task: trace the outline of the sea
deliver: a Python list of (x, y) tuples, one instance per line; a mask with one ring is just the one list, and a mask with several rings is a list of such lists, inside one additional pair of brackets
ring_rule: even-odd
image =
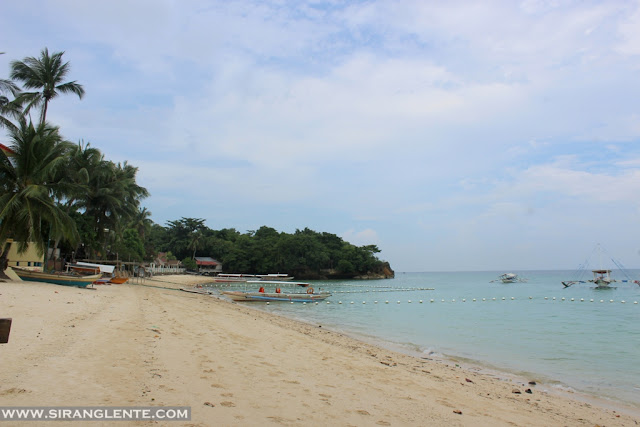
[[(612, 277), (618, 280), (610, 289), (595, 289), (593, 283), (577, 283), (565, 289), (561, 282), (576, 279), (576, 271), (512, 271), (525, 281), (505, 284), (497, 279), (502, 272), (448, 272), (396, 273), (396, 278), (383, 280), (309, 281), (316, 291), (327, 291), (333, 294), (326, 300), (318, 303), (256, 302), (244, 303), (261, 310), (319, 325), (374, 344), (419, 357), (472, 366), (486, 372), (501, 373), (506, 377), (534, 381), (541, 386), (598, 398), (640, 409), (640, 285), (626, 279), (640, 279), (640, 270), (612, 271)], [(242, 284), (211, 284), (213, 290), (244, 289)]]

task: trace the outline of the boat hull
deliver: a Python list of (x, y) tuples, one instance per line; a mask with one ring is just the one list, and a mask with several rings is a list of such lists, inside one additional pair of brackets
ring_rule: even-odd
[(46, 273), (36, 271), (24, 270), (14, 268), (13, 270), (23, 281), (28, 281), (48, 283), (67, 286), (86, 287), (100, 278), (102, 274), (97, 274), (85, 276), (75, 276), (62, 274)]
[(130, 278), (120, 277), (114, 277), (110, 279), (109, 282), (113, 284), (122, 284), (126, 283), (129, 279)]
[(332, 295), (329, 293), (319, 293), (315, 294), (301, 293), (271, 293), (253, 292), (231, 291), (225, 291), (221, 293), (234, 301), (255, 302), (269, 302), (273, 301), (294, 302), (312, 302), (321, 301)]

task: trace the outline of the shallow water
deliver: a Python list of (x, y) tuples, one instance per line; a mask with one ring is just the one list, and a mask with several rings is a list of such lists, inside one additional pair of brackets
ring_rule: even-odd
[[(334, 293), (326, 302), (316, 304), (250, 303), (260, 309), (319, 324), (414, 354), (430, 357), (436, 356), (461, 358), (502, 371), (640, 407), (640, 286), (629, 282), (615, 282), (616, 289), (594, 290), (592, 284), (577, 284), (565, 289), (560, 282), (575, 279), (575, 273), (570, 271), (531, 271), (516, 273), (527, 279), (526, 283), (504, 284), (496, 280), (500, 272), (398, 273), (395, 279), (374, 281), (311, 282), (314, 288)], [(626, 273), (635, 279), (640, 277), (640, 272), (633, 270)], [(613, 271), (612, 276), (618, 279), (627, 278)]]

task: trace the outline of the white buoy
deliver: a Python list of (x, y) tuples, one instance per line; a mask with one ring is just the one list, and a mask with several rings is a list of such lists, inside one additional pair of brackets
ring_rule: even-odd
[(386, 300), (385, 303), (388, 304), (389, 302), (390, 301)]
[(423, 300), (419, 300), (419, 303), (422, 304), (423, 302)]
[(339, 301), (339, 304), (342, 304), (342, 301)]
[(565, 297), (561, 297), (563, 298), (560, 300), (565, 301)]
[(472, 301), (475, 302), (476, 300), (474, 297)]
[(433, 303), (434, 301), (434, 299), (430, 299), (430, 303)]
[(269, 305), (269, 302), (267, 300), (266, 304)]
[(354, 304), (353, 300), (352, 302), (351, 300), (350, 304)]
[(624, 300), (622, 300), (621, 303), (623, 303), (623, 304), (627, 302)]
[(571, 301), (574, 301), (574, 298), (571, 298)]
[(605, 301), (601, 299), (600, 302), (601, 303), (603, 303)]
[(611, 299), (609, 302), (612, 303), (615, 301)]
[(634, 304), (638, 304), (638, 302), (636, 301), (634, 301)]
[(325, 302), (328, 304), (330, 304), (330, 301)]
[(397, 304), (400, 304), (401, 302), (402, 301), (397, 301)]
[(413, 301), (409, 300), (408, 299), (408, 303), (411, 303)]
[(495, 301), (496, 299), (497, 298), (493, 297), (492, 300)]
[(506, 298), (504, 297), (502, 297), (503, 302)]
[(366, 304), (366, 301), (363, 301), (362, 304)]
[(511, 300), (515, 300), (515, 298), (513, 297), (511, 297)]
[(544, 299), (547, 300), (548, 300), (548, 297), (545, 296)]
[(303, 302), (303, 305), (306, 305), (306, 302)]
[(375, 302), (374, 300), (374, 304), (377, 304), (378, 303), (377, 299)]
[(443, 300), (442, 298), (441, 302), (445, 302), (444, 298)]
[(466, 302), (466, 298), (465, 300), (463, 297), (462, 302)]
[(556, 297), (551, 298), (554, 300), (556, 300)]
[(590, 299), (590, 302), (594, 302), (594, 299)]
[(292, 301), (289, 303), (293, 304), (295, 302)]
[(482, 298), (482, 301), (486, 301), (486, 298)]
[(528, 297), (530, 300), (534, 298), (531, 296)]
[(452, 299), (452, 302), (456, 302), (456, 300), (454, 299)]
[(584, 299), (582, 298), (579, 300), (582, 302), (584, 302)]

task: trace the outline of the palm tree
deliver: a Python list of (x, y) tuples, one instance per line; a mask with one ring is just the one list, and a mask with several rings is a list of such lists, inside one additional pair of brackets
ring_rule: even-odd
[[(11, 95), (15, 98), (19, 93), (20, 91), (18, 87), (12, 80), (0, 79), (0, 128), (17, 129), (16, 125), (11, 122), (9, 118), (19, 119), (21, 112), (19, 106), (15, 103), (11, 102), (7, 95)], [(4, 54), (1, 51), (0, 54)]]
[[(44, 123), (36, 127), (22, 118), (17, 129), (9, 129), (10, 147), (14, 154), (9, 157), (0, 149), (0, 242), (5, 242), (12, 237), (18, 244), (18, 252), (24, 252), (31, 241), (42, 255), (45, 248), (45, 235), (61, 235), (73, 242), (77, 236), (75, 224), (60, 206), (55, 203), (53, 196), (59, 183), (56, 177), (58, 170), (64, 166), (66, 154), (72, 145), (62, 139), (57, 128)], [(11, 243), (6, 243), (0, 254), (0, 272), (2, 275), (7, 266), (7, 253)]]
[(136, 184), (135, 177), (138, 169), (130, 165), (126, 162), (122, 165), (102, 160), (97, 167), (92, 170), (87, 187), (87, 193), (83, 200), (78, 200), (78, 207), (85, 210), (85, 214), (92, 218), (95, 243), (103, 245), (103, 255), (106, 255), (109, 236), (118, 237), (123, 231), (124, 226), (137, 214), (140, 200), (148, 196), (148, 190)]
[(16, 99), (17, 104), (25, 105), (24, 114), (28, 114), (32, 108), (41, 106), (40, 125), (45, 123), (49, 100), (55, 98), (60, 93), (74, 93), (81, 99), (85, 93), (82, 86), (74, 81), (62, 83), (70, 69), (69, 62), (63, 63), (62, 58), (63, 52), (57, 52), (49, 55), (48, 48), (43, 48), (40, 58), (27, 57), (22, 61), (11, 61), (11, 79), (22, 82), (24, 88), (40, 90), (35, 92), (24, 92), (19, 94)]

